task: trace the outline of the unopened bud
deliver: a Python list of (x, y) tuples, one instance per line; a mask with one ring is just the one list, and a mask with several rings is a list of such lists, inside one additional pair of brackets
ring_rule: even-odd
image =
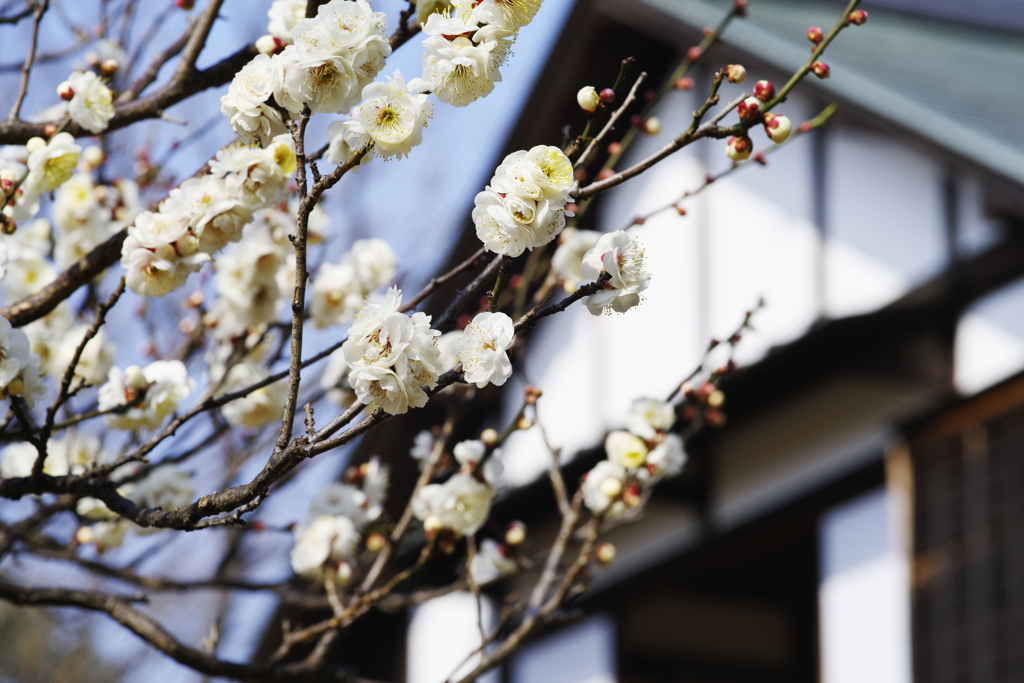
[(856, 9), (848, 15), (848, 22), (855, 25), (862, 25), (868, 20), (868, 13), (862, 9)]
[(131, 388), (137, 390), (143, 389), (149, 385), (141, 369), (138, 365), (132, 365), (125, 369), (124, 376), (125, 384)]
[(256, 40), (255, 45), (257, 52), (261, 54), (272, 55), (278, 52), (280, 47), (279, 42), (272, 36), (268, 34), (262, 36)]
[(609, 564), (616, 558), (616, 549), (613, 544), (605, 542), (598, 545), (595, 549), (595, 558), (603, 565)]
[(181, 9), (187, 11), (191, 11), (194, 7), (194, 0), (175, 0), (175, 5)]
[(748, 97), (737, 105), (737, 111), (741, 120), (756, 119), (760, 114), (761, 101), (754, 97)]
[(198, 327), (199, 323), (198, 319), (194, 317), (188, 317), (182, 319), (179, 323), (178, 328), (181, 333), (189, 336), (193, 334)]
[(734, 12), (737, 16), (744, 17), (748, 15), (746, 14), (749, 0), (734, 0)]
[(812, 26), (807, 30), (806, 35), (809, 41), (816, 45), (820, 43), (823, 39), (823, 32), (821, 28), (816, 26)]
[(17, 227), (16, 222), (8, 216), (4, 214), (0, 214), (0, 232), (6, 235), (14, 235)]
[(830, 77), (830, 67), (825, 63), (821, 61), (815, 61), (811, 67), (812, 72), (820, 79), (826, 79)]
[(726, 419), (725, 414), (720, 410), (712, 408), (705, 412), (705, 417), (709, 425), (715, 428), (719, 428), (725, 425)]
[(539, 388), (532, 385), (527, 385), (524, 390), (525, 396), (525, 402), (529, 405), (535, 405), (538, 399), (543, 395), (543, 391)]
[(335, 568), (335, 580), (340, 585), (346, 585), (352, 580), (353, 572), (351, 567), (346, 561), (340, 561)]
[(676, 82), (674, 87), (678, 90), (689, 90), (693, 88), (695, 84), (692, 78), (688, 77), (680, 77)]
[(516, 428), (519, 430), (529, 430), (534, 424), (531, 419), (524, 415), (517, 420)]
[(703, 53), (703, 51), (699, 46), (695, 46), (688, 49), (687, 57), (691, 62), (695, 61), (701, 57)]
[(622, 494), (622, 501), (629, 507), (634, 507), (640, 504), (641, 500), (640, 489), (636, 483), (632, 483), (623, 488)]
[(113, 59), (107, 59), (100, 64), (100, 72), (103, 77), (109, 79), (113, 77), (117, 72), (119, 65), (117, 61)]
[(753, 144), (749, 137), (745, 136), (731, 136), (727, 143), (726, 155), (735, 161), (741, 161), (750, 157), (753, 149)]
[(613, 142), (608, 145), (607, 150), (610, 155), (617, 155), (622, 151), (622, 146), (620, 142)]
[(743, 83), (746, 78), (746, 70), (742, 65), (736, 64), (730, 64), (725, 69), (725, 74), (726, 78), (730, 83), (737, 84)]
[(200, 290), (196, 290), (189, 294), (186, 300), (186, 306), (190, 308), (199, 308), (204, 303), (204, 293)]
[(596, 180), (602, 181), (610, 178), (614, 175), (614, 171), (611, 169), (602, 169), (599, 173)]
[(591, 86), (586, 86), (577, 93), (577, 101), (581, 109), (589, 114), (593, 114), (601, 105), (602, 101), (595, 88)]
[(660, 119), (653, 116), (643, 120), (643, 131), (649, 135), (657, 135), (661, 129)]
[(494, 429), (485, 429), (480, 435), (480, 440), (486, 447), (491, 448), (498, 444), (500, 436), (498, 432)]
[(58, 127), (56, 123), (51, 122), (44, 125), (44, 135), (48, 138), (52, 138), (58, 132)]
[(76, 542), (81, 545), (85, 545), (91, 543), (95, 540), (95, 534), (91, 526), (82, 526), (76, 531), (75, 538)]
[(24, 391), (24, 382), (22, 377), (19, 375), (9, 382), (6, 388), (7, 393), (17, 396), (22, 396)]
[(603, 494), (609, 498), (616, 498), (622, 491), (622, 483), (619, 479), (612, 477), (608, 477), (601, 482), (599, 489)]
[(611, 88), (605, 88), (600, 91), (599, 96), (602, 102), (607, 103), (611, 103), (615, 101), (616, 97), (615, 91)]
[(175, 244), (177, 252), (182, 256), (190, 256), (196, 253), (199, 249), (199, 240), (195, 235), (188, 233), (178, 240)]
[(27, 141), (26, 146), (26, 151), (30, 154), (42, 148), (46, 147), (46, 142), (43, 138), (39, 137), (32, 137)]
[(155, 249), (154, 252), (157, 257), (164, 260), (173, 262), (177, 256), (177, 252), (173, 244), (163, 244)]
[(87, 165), (92, 169), (98, 168), (103, 163), (104, 157), (103, 150), (99, 147), (94, 145), (86, 148), (82, 154), (82, 158)]
[(679, 216), (685, 216), (687, 213), (686, 209), (680, 204), (676, 204), (675, 208)]
[(755, 85), (753, 93), (756, 98), (762, 102), (766, 102), (774, 97), (775, 91), (774, 85), (769, 80), (760, 80)]
[(386, 541), (383, 535), (377, 532), (373, 532), (368, 535), (366, 539), (366, 548), (371, 552), (375, 553), (380, 551), (385, 545)]
[(716, 389), (708, 395), (707, 400), (708, 405), (715, 408), (720, 407), (724, 403), (725, 399), (725, 394), (720, 390)]
[(74, 90), (69, 81), (64, 81), (57, 86), (57, 95), (63, 100), (68, 101), (72, 100), (75, 94)]
[(425, 531), (428, 538), (432, 538), (437, 532), (441, 531), (444, 527), (443, 521), (436, 515), (430, 515), (423, 522)]
[(767, 135), (774, 143), (782, 143), (790, 136), (792, 129), (792, 124), (789, 118), (785, 116), (771, 113), (766, 113), (764, 120), (764, 127)]
[(86, 62), (90, 67), (94, 68), (98, 68), (102, 60), (102, 59), (99, 53), (95, 51), (90, 51), (85, 54), (84, 58)]
[(521, 545), (526, 540), (526, 527), (524, 523), (520, 521), (514, 521), (508, 525), (505, 531), (505, 543), (510, 546), (516, 547)]

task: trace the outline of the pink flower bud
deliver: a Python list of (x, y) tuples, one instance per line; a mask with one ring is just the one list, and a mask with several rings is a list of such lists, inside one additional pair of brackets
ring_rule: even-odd
[(606, 103), (610, 103), (614, 102), (616, 98), (616, 94), (614, 90), (610, 88), (606, 88), (600, 91), (599, 96), (602, 101)]
[(112, 59), (107, 59), (100, 64), (100, 73), (104, 78), (109, 79), (115, 75), (119, 67), (117, 61)]
[(731, 64), (724, 69), (726, 78), (730, 83), (737, 84), (743, 83), (746, 78), (746, 70), (742, 65), (736, 64)]
[(694, 82), (692, 78), (688, 77), (680, 77), (676, 82), (674, 87), (678, 90), (688, 90), (694, 88)]
[(621, 143), (617, 142), (613, 142), (608, 145), (607, 150), (610, 155), (616, 155), (620, 153), (622, 149)]
[(605, 542), (598, 545), (595, 549), (595, 557), (600, 564), (605, 565), (610, 563), (615, 559), (616, 553), (616, 549), (613, 544)]
[(602, 104), (601, 99), (594, 87), (590, 86), (586, 86), (579, 91), (577, 95), (577, 102), (582, 110), (589, 114), (593, 114)]
[(652, 116), (647, 118), (643, 123), (643, 129), (646, 134), (651, 135), (657, 135), (661, 129), (660, 119)]
[(862, 9), (852, 11), (848, 16), (848, 22), (855, 25), (862, 25), (868, 20), (868, 13)]
[(44, 127), (44, 134), (47, 138), (51, 138), (57, 134), (58, 128), (57, 124), (50, 122), (52, 123), (47, 123)]
[(614, 175), (614, 171), (611, 169), (602, 169), (597, 176), (597, 180), (601, 181), (610, 178)]
[(766, 113), (764, 119), (764, 125), (767, 136), (775, 143), (780, 143), (786, 140), (792, 132), (792, 123), (787, 116), (770, 113)]
[(702, 49), (698, 46), (695, 46), (688, 49), (687, 56), (690, 61), (695, 61), (701, 57), (703, 53)]
[(807, 30), (806, 35), (809, 41), (816, 45), (820, 43), (823, 39), (823, 33), (821, 28), (816, 26), (812, 26)]
[(745, 136), (731, 136), (727, 143), (726, 155), (735, 161), (741, 161), (750, 157), (753, 149), (753, 144), (749, 137)]
[(766, 80), (760, 80), (755, 84), (754, 91), (754, 97), (763, 102), (767, 102), (774, 97), (775, 89), (772, 83)]
[(69, 101), (74, 97), (75, 93), (71, 85), (67, 80), (58, 85), (57, 91), (58, 95), (62, 100)]
[(255, 43), (255, 48), (260, 54), (272, 55), (280, 51), (281, 46), (279, 40), (268, 34), (260, 37)]
[(830, 77), (830, 67), (825, 63), (821, 61), (815, 61), (812, 65), (811, 69), (815, 76), (821, 79), (826, 79)]
[(747, 16), (748, 0), (734, 0), (734, 13), (738, 16), (743, 17)]
[(175, 5), (181, 9), (188, 11), (192, 10), (194, 7), (194, 0), (175, 0)]
[(366, 539), (366, 548), (371, 552), (375, 553), (380, 551), (385, 546), (386, 541), (383, 535), (378, 532), (371, 532)]

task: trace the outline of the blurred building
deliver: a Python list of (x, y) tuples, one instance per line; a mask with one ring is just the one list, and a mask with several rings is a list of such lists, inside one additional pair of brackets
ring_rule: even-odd
[[(687, 682), (922, 683), (1024, 681), (1024, 375), (1024, 101), (1024, 1), (875, 0), (867, 25), (846, 30), (826, 53), (831, 79), (807, 79), (777, 111), (802, 122), (834, 103), (839, 108), (826, 127), (786, 144), (767, 163), (732, 173), (685, 202), (686, 216), (664, 211), (638, 228), (654, 278), (643, 305), (623, 316), (593, 318), (580, 307), (546, 321), (532, 338), (528, 379), (545, 390), (540, 418), (567, 458), (566, 475), (573, 482), (599, 458), (604, 433), (621, 426), (630, 401), (641, 396), (666, 396), (699, 361), (710, 337), (727, 337), (759, 297), (768, 302), (738, 350), (742, 372), (726, 385), (728, 425), (691, 440), (685, 474), (658, 488), (641, 523), (612, 533), (619, 555), (575, 605), (587, 615), (534, 640), (489, 679), (519, 683)], [(654, 88), (732, 5), (725, 0), (578, 0), (506, 146), (507, 152), (564, 140), (563, 124), (583, 125), (574, 95), (582, 85), (611, 86), (623, 57), (634, 56)], [(663, 133), (640, 139), (619, 167), (635, 163), (685, 129), (708, 89), (713, 69), (732, 62), (746, 65), (748, 83), (723, 89), (723, 103), (765, 77), (780, 86), (808, 57), (807, 27), (834, 25), (846, 3), (821, 0), (751, 0), (747, 19), (737, 20), (691, 74), (697, 87), (672, 93), (657, 107)], [(579, 227), (613, 232), (729, 167), (722, 140), (690, 146), (597, 202)], [(477, 605), (470, 596), (457, 594), (427, 604), (412, 615), (404, 646), (389, 665), (409, 683), (442, 682), (477, 636)], [(538, 540), (553, 532), (556, 514), (543, 472), (549, 455), (535, 430), (515, 434), (506, 449), (506, 475), (518, 487), (495, 508), (499, 520), (524, 519)], [(382, 623), (380, 633), (402, 634), (407, 625), (403, 617)], [(346, 646), (348, 655), (381, 650), (362, 641)], [(412, 427), (383, 438), (411, 438)], [(755, 146), (769, 144), (756, 130)]]

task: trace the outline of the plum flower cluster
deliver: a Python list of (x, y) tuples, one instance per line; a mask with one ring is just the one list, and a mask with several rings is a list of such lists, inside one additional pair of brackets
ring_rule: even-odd
[(651, 277), (645, 267), (645, 252), (639, 241), (621, 230), (602, 235), (590, 250), (583, 256), (580, 267), (581, 276), (589, 281), (597, 281), (603, 274), (608, 276), (604, 289), (584, 299), (584, 303), (592, 314), (597, 315), (613, 311), (623, 313), (640, 303), (642, 293), (647, 289)]
[[(316, 18), (299, 20), (291, 26), (288, 44), (282, 52), (273, 55), (259, 54), (234, 77), (227, 94), (221, 99), (221, 112), (230, 122), (234, 131), (242, 140), (267, 142), (285, 131), (283, 120), (275, 104), (294, 114), (299, 114), (308, 106), (313, 113), (343, 113), (357, 103), (363, 90), (383, 67), (391, 48), (383, 30), (387, 16), (373, 11), (367, 0), (333, 0), (319, 7)], [(283, 34), (296, 13), (294, 5), (271, 10), (271, 30)]]
[(600, 462), (586, 474), (582, 486), (584, 502), (592, 512), (610, 518), (622, 515), (643, 503), (645, 489), (667, 477), (675, 476), (681, 472), (686, 459), (682, 437), (670, 431), (676, 420), (675, 408), (670, 404), (656, 399), (643, 398), (633, 401), (626, 419), (627, 431), (613, 431), (606, 436), (605, 447), (607, 459)]
[(425, 390), (436, 386), (439, 373), (439, 355), (435, 340), (440, 333), (430, 328), (431, 317), (419, 311), (410, 316), (400, 312), (402, 296), (398, 287), (391, 287), (381, 302), (367, 302), (359, 312), (349, 330), (349, 337), (341, 347), (349, 367), (348, 382), (360, 402), (379, 407), (389, 414), (403, 414), (411, 407), (418, 408), (426, 404), (428, 397)]
[(513, 372), (506, 350), (512, 345), (514, 333), (513, 322), (507, 314), (501, 313), (482, 312), (476, 315), (455, 343), (455, 351), (458, 361), (462, 363), (466, 382), (475, 383), (479, 389), (490, 383), (499, 386), (503, 385)]
[(325, 571), (330, 570), (335, 582), (343, 585), (349, 581), (367, 528), (381, 516), (386, 499), (390, 478), (389, 468), (374, 455), (366, 464), (348, 469), (345, 482), (336, 482), (323, 489), (311, 499), (306, 521), (295, 529), (295, 542), (290, 556), (292, 568), (295, 574), (322, 582)]
[(515, 257), (528, 250), (548, 244), (563, 230), (566, 216), (565, 207), (574, 178), (571, 162), (559, 148), (550, 146), (537, 146), (528, 151), (515, 152), (505, 158), (484, 190), (476, 195), (472, 215), (478, 237), (490, 252)]
[(0, 395), (4, 398), (10, 395), (20, 396), (30, 408), (34, 406), (36, 400), (45, 397), (46, 389), (40, 375), (41, 361), (38, 355), (30, 352), (30, 345), (28, 337), (22, 330), (12, 327), (8, 320), (0, 315)]
[(158, 428), (165, 418), (176, 410), (179, 403), (186, 398), (194, 388), (196, 382), (189, 378), (184, 363), (176, 360), (166, 361), (155, 361), (144, 368), (130, 366), (123, 371), (116, 367), (110, 369), (107, 383), (100, 387), (98, 397), (100, 411), (112, 411), (106, 417), (108, 426), (115, 429), (133, 430), (145, 427), (151, 429)]
[(190, 274), (197, 271), (204, 262), (229, 243), (240, 241), (244, 226), (253, 218), (253, 212), (278, 204), (297, 165), (291, 136), (281, 135), (265, 148), (235, 145), (222, 149), (211, 163), (209, 174), (187, 180), (172, 191), (155, 212), (145, 211), (136, 217), (123, 244), (121, 264), (127, 272), (127, 285), (136, 294), (162, 296), (182, 286)]

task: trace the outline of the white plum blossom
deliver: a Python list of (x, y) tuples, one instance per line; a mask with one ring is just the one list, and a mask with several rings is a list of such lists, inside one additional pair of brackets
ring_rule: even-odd
[(414, 438), (414, 443), (413, 447), (410, 451), (410, 456), (418, 461), (420, 469), (424, 467), (435, 446), (436, 439), (430, 430), (421, 430)]
[(40, 357), (30, 351), (30, 342), (25, 332), (17, 328), (13, 328), (9, 320), (0, 315), (0, 393), (5, 396), (9, 394), (21, 396), (30, 407), (34, 407), (35, 399), (45, 397), (45, 388), (40, 377)]
[(111, 91), (94, 71), (75, 71), (69, 76), (67, 83), (73, 91), (74, 95), (68, 104), (68, 114), (72, 121), (92, 133), (99, 133), (105, 130), (114, 114)]
[(360, 469), (363, 478), (362, 485), (363, 490), (373, 505), (381, 508), (386, 501), (387, 494), (390, 483), (390, 466), (382, 462), (378, 456), (374, 455)]
[[(285, 401), (286, 387), (282, 382), (278, 381), (255, 390), (242, 397), (227, 403), (221, 408), (224, 417), (230, 425), (238, 427), (257, 428), (279, 419), (282, 414)], [(243, 361), (234, 365), (229, 371), (219, 394), (224, 395), (250, 386), (267, 378), (271, 373), (261, 365), (248, 361)]]
[(518, 566), (515, 561), (505, 556), (502, 545), (492, 539), (484, 539), (481, 543), (478, 551), (469, 563), (469, 573), (475, 583), (481, 585), (489, 583), (498, 579), (516, 573)]
[(338, 564), (354, 557), (359, 546), (360, 537), (351, 520), (344, 516), (321, 515), (307, 526), (296, 530), (296, 541), (290, 555), (292, 569), (298, 575), (313, 579), (319, 579), (323, 574), (324, 566), (329, 563)]
[(565, 224), (565, 206), (573, 178), (572, 164), (557, 147), (539, 146), (527, 151), (521, 151), (508, 155), (497, 169), (489, 185), (475, 197), (472, 216), (478, 237), (489, 251), (514, 257), (550, 242), (561, 232)]
[(228, 244), (241, 240), (244, 226), (252, 220), (253, 211), (242, 202), (240, 198), (227, 187), (227, 182), (223, 177), (205, 175), (198, 178), (189, 178), (169, 193), (168, 199), (161, 207), (161, 212), (178, 213), (187, 221), (188, 226), (199, 240), (199, 250), (212, 255)]
[(510, 32), (488, 27), (481, 29), (474, 23), (467, 22), (457, 16), (449, 16), (443, 13), (433, 13), (428, 19), (422, 30), (428, 37), (424, 40), (423, 71), (423, 80), (429, 84), (429, 89), (443, 102), (459, 107), (465, 106), (491, 92), (495, 83), (501, 81), (499, 67), (507, 51)]
[(437, 519), (442, 527), (449, 529), (460, 535), (472, 535), (481, 528), (489, 515), (491, 503), (496, 494), (494, 489), (469, 475), (458, 473), (442, 484), (432, 484), (422, 487), (412, 502), (413, 514), (422, 521), (432, 517)]
[(678, 434), (670, 433), (665, 435), (661, 443), (649, 452), (646, 459), (645, 468), (638, 472), (639, 477), (653, 484), (664, 478), (678, 475), (682, 470), (687, 458), (682, 438)]
[(257, 328), (276, 319), (281, 291), (278, 278), (279, 271), (286, 265), (279, 247), (271, 238), (267, 231), (253, 224), (243, 240), (231, 246), (217, 261), (215, 283), (218, 297), (211, 311), (209, 322), (215, 322), (214, 336), (222, 339), (240, 335), (250, 329)]
[(225, 177), (227, 189), (248, 208), (254, 210), (270, 207), (280, 202), (288, 180), (294, 176), (297, 163), (293, 138), (286, 133), (275, 137), (265, 148), (231, 145), (219, 151), (210, 165), (211, 174)]
[(75, 143), (74, 137), (64, 131), (53, 136), (48, 142), (41, 145), (29, 145), (36, 148), (29, 155), (27, 164), (29, 172), (22, 187), (28, 192), (45, 193), (53, 192), (74, 175), (82, 148)]
[(322, 489), (310, 500), (309, 511), (307, 520), (314, 520), (322, 516), (343, 516), (351, 520), (356, 529), (360, 529), (377, 520), (383, 511), (383, 500), (375, 501), (364, 491), (351, 485), (335, 482)]
[(439, 353), (439, 372), (446, 372), (452, 369), (460, 362), (456, 352), (456, 346), (462, 335), (462, 331), (456, 330), (441, 335), (437, 340), (437, 345)]
[(388, 413), (399, 414), (406, 412), (410, 407), (422, 407), (428, 399), (424, 389), (436, 386), (438, 374), (438, 352), (433, 338), (440, 333), (429, 328), (431, 318), (420, 311), (411, 316), (400, 312), (401, 294), (397, 287), (392, 287), (380, 303), (368, 302), (360, 311), (349, 331), (349, 337), (342, 347), (346, 360), (350, 366), (349, 382), (363, 404), (377, 404)]
[(161, 465), (150, 471), (135, 487), (132, 497), (139, 505), (166, 510), (172, 510), (189, 504), (194, 496), (195, 492), (189, 476), (172, 465)]
[(584, 503), (593, 513), (601, 513), (607, 511), (622, 490), (626, 477), (626, 471), (621, 465), (609, 460), (602, 460), (592, 469), (588, 472), (581, 486), (583, 493)]
[(129, 235), (123, 243), (120, 264), (126, 271), (126, 283), (130, 290), (137, 294), (149, 296), (162, 296), (184, 285), (189, 275), (199, 270), (201, 264), (210, 257), (200, 252), (194, 252), (186, 256), (180, 253), (174, 244), (165, 244), (154, 250), (146, 248), (133, 236)]
[(607, 436), (605, 442), (605, 449), (609, 460), (630, 471), (634, 471), (645, 463), (648, 452), (648, 448), (644, 441), (637, 436), (624, 431), (612, 431)]
[(480, 312), (466, 328), (455, 345), (456, 354), (463, 367), (466, 381), (476, 384), (479, 389), (490, 383), (500, 386), (512, 375), (511, 363), (506, 352), (513, 342), (514, 328), (511, 318), (505, 313)]
[(346, 122), (345, 141), (351, 149), (362, 149), (372, 142), (374, 151), (378, 156), (402, 158), (410, 153), (411, 149), (422, 142), (422, 131), (432, 113), (432, 105), (428, 100), (428, 96), (420, 91), (425, 84), (416, 78), (407, 85), (397, 69), (386, 83), (377, 82), (367, 85), (362, 91), (363, 102), (355, 108)]
[(532, 21), (540, 7), (542, 0), (453, 0), (453, 4), (457, 9), (460, 17), (468, 17), (470, 21), (483, 24), (489, 24), (508, 31), (515, 32)]
[(582, 261), (581, 270), (584, 278), (594, 282), (604, 273), (608, 273), (610, 277), (604, 289), (584, 299), (585, 304), (593, 315), (599, 315), (604, 312), (614, 311), (623, 313), (641, 302), (641, 293), (645, 291), (649, 285), (650, 277), (645, 268), (645, 253), (642, 245), (623, 230), (619, 230), (602, 236), (591, 250), (586, 253)]
[[(38, 456), (38, 452), (34, 445), (26, 441), (7, 445), (0, 454), (0, 478), (19, 478), (31, 476), (34, 463)], [(44, 464), (44, 473), (53, 476), (60, 476), (66, 474), (66, 468), (61, 470), (61, 466), (67, 464), (48, 456)]]
[[(468, 474), (473, 473), (486, 452), (486, 446), (482, 441), (474, 439), (461, 442), (455, 445), (453, 449), (453, 456), (460, 466), (462, 472)], [(484, 463), (480, 471), (485, 481), (491, 486), (497, 488), (504, 470), (501, 458), (501, 449), (495, 449)]]
[(351, 320), (362, 305), (366, 295), (351, 264), (344, 262), (339, 264), (324, 264), (320, 266), (309, 289), (309, 305), (311, 321), (316, 328), (324, 328), (345, 323)]
[(583, 278), (581, 268), (583, 256), (594, 246), (602, 234), (596, 231), (580, 229), (570, 227), (563, 230), (559, 236), (559, 245), (552, 257), (551, 266), (556, 275), (562, 280), (564, 290), (568, 293), (575, 292)]
[[(114, 363), (115, 346), (108, 338), (105, 330), (101, 327), (85, 346), (80, 356), (74, 372), (74, 376), (86, 384), (93, 385), (103, 383)], [(48, 367), (54, 376), (59, 377), (69, 367), (75, 353), (85, 336), (89, 326), (79, 325), (61, 335), (58, 341), (59, 344)]]
[(288, 44), (292, 43), (291, 35), (293, 28), (305, 17), (307, 4), (307, 0), (274, 0), (267, 14), (269, 19), (267, 30), (269, 34), (283, 43)]
[(632, 402), (626, 417), (625, 426), (632, 433), (648, 441), (654, 440), (659, 432), (663, 433), (668, 431), (674, 425), (676, 417), (674, 405), (654, 398), (639, 398)]
[(141, 391), (144, 395), (140, 403), (120, 413), (111, 413), (106, 416), (107, 423), (111, 428), (128, 430), (143, 427), (154, 429), (160, 425), (165, 417), (175, 411), (179, 402), (185, 399), (194, 387), (194, 381), (189, 378), (184, 363), (173, 359), (172, 361), (155, 361), (141, 369), (134, 365), (124, 372), (115, 366), (109, 371), (107, 383), (100, 387), (98, 397), (100, 410), (106, 410), (135, 402)]
[(366, 0), (332, 0), (320, 7), (315, 19), (303, 19), (294, 26), (291, 33), (293, 43), (275, 58), (280, 63), (281, 77), (274, 94), (276, 102), (292, 112), (301, 112), (305, 104), (315, 113), (336, 113), (349, 109), (359, 101), (361, 91), (379, 72), (392, 49), (383, 31), (385, 15), (374, 12)]
[(281, 114), (268, 102), (278, 86), (281, 77), (279, 64), (268, 55), (260, 54), (253, 59), (236, 74), (226, 94), (221, 99), (221, 113), (228, 119), (233, 130), (245, 142), (256, 140), (265, 143), (286, 132)]

